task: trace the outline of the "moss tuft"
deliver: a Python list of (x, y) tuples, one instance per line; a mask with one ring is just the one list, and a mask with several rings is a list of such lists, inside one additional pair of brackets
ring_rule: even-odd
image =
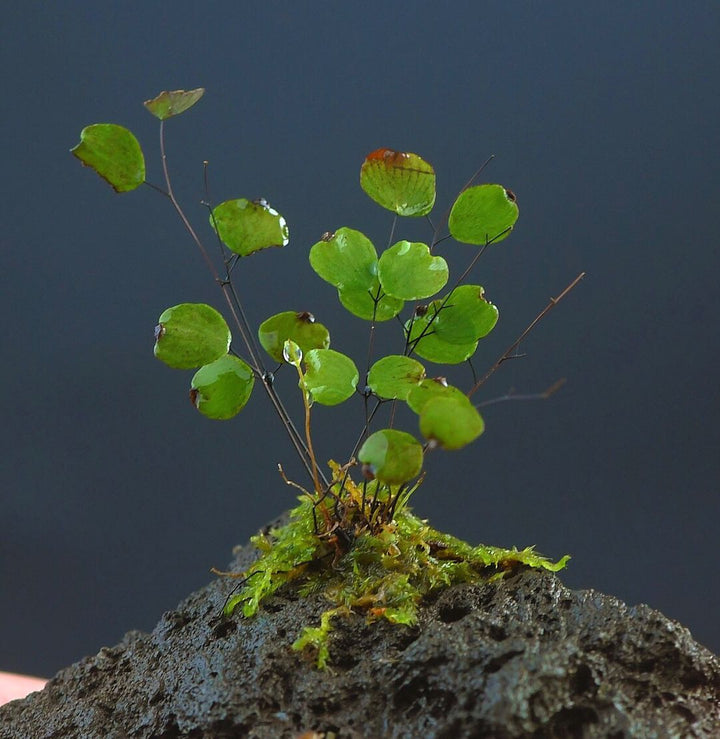
[(404, 508), (390, 521), (360, 530), (336, 528), (329, 532), (317, 533), (316, 504), (304, 496), (299, 505), (291, 512), (289, 524), (251, 538), (261, 555), (246, 572), (234, 576), (243, 578), (240, 590), (228, 599), (223, 613), (228, 616), (240, 605), (246, 618), (253, 616), (264, 599), (288, 582), (299, 581), (299, 594), (304, 595), (322, 593), (332, 606), (321, 615), (320, 626), (305, 626), (292, 646), (296, 651), (312, 650), (318, 667), (324, 669), (330, 658), (329, 641), (333, 618), (361, 611), (369, 623), (383, 618), (395, 624), (413, 625), (417, 622), (418, 608), (424, 597), (434, 591), (459, 583), (479, 583), (497, 580), (518, 567), (528, 567), (556, 571), (567, 565), (568, 555), (554, 563), (534, 551), (532, 547), (521, 550), (471, 545), (450, 535), (439, 532)]

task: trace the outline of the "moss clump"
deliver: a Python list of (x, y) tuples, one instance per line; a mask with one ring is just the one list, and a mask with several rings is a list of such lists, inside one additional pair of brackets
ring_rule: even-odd
[(568, 555), (554, 563), (529, 548), (522, 550), (470, 545), (452, 536), (439, 532), (404, 508), (390, 520), (374, 520), (365, 513), (362, 517), (352, 504), (365, 497), (359, 488), (346, 481), (349, 492), (340, 523), (318, 534), (318, 503), (305, 496), (291, 513), (289, 524), (251, 538), (261, 555), (247, 571), (232, 576), (243, 578), (240, 590), (228, 599), (224, 611), (229, 616), (239, 605), (246, 617), (254, 616), (263, 600), (289, 581), (299, 581), (300, 595), (323, 593), (331, 606), (321, 615), (320, 626), (305, 626), (292, 646), (295, 650), (313, 649), (318, 667), (325, 668), (329, 659), (329, 637), (334, 617), (362, 611), (369, 622), (384, 618), (392, 623), (410, 625), (416, 624), (418, 608), (423, 598), (433, 591), (459, 583), (478, 583), (492, 581), (521, 566), (557, 571), (567, 565)]

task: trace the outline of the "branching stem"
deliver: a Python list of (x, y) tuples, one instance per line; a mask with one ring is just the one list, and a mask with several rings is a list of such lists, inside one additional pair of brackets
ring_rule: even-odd
[(544, 400), (549, 398), (557, 392), (566, 382), (566, 378), (561, 378), (541, 393), (523, 394), (515, 393), (511, 391), (503, 395), (480, 403), (475, 406), (477, 409), (501, 402), (512, 401)]
[(520, 344), (544, 317), (568, 294), (572, 291), (581, 280), (585, 277), (586, 273), (582, 271), (558, 296), (550, 298), (550, 302), (545, 307), (525, 329), (491, 367), (472, 387), (468, 392), (466, 396), (471, 397), (494, 373), (501, 365), (504, 362), (512, 357), (514, 352)]

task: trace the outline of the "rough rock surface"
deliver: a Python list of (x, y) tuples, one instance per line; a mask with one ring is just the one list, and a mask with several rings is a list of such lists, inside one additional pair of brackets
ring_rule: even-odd
[[(591, 591), (570, 591), (551, 573), (524, 571), (495, 584), (447, 588), (424, 607), (416, 629), (380, 622), (367, 626), (361, 616), (338, 620), (330, 641), (332, 668), (323, 672), (289, 648), (301, 625), (315, 623), (326, 604), (318, 599), (297, 599), (290, 587), (268, 602), (254, 619), (218, 617), (233, 581), (218, 578), (165, 615), (151, 634), (131, 632), (120, 643), (61, 671), (43, 691), (0, 708), (1, 739), (67, 738), (294, 737), (314, 730), (318, 736), (357, 737), (707, 737), (720, 737), (720, 660), (694, 641), (686, 629), (646, 606), (629, 607), (614, 598)], [(254, 554), (248, 548), (239, 549), (234, 568), (245, 568)]]

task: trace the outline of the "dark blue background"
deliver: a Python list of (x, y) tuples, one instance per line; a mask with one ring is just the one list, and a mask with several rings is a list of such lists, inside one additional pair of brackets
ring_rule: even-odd
[[(152, 330), (162, 309), (183, 301), (223, 302), (169, 204), (146, 188), (120, 197), (67, 153), (87, 123), (116, 122), (130, 127), (144, 144), (151, 181), (160, 182), (156, 122), (140, 105), (162, 89), (207, 87), (199, 106), (168, 125), (170, 162), (179, 196), (205, 235), (201, 161), (208, 159), (213, 198), (265, 196), (289, 220), (291, 245), (244, 260), (237, 279), (254, 324), (280, 309), (309, 309), (332, 330), (334, 347), (363, 360), (368, 325), (341, 312), (332, 291), (307, 265), (307, 251), (323, 232), (348, 224), (384, 246), (391, 218), (363, 194), (356, 181), (364, 155), (381, 146), (417, 152), (434, 164), (444, 205), (488, 154), (497, 155), (486, 176), (515, 190), (522, 211), (515, 234), (481, 260), (473, 276), (501, 309), (501, 322), (477, 353), (478, 370), (489, 366), (537, 312), (582, 269), (589, 276), (522, 346), (529, 356), (502, 367), (482, 395), (539, 391), (563, 375), (569, 383), (551, 402), (499, 404), (486, 409), (486, 436), (461, 453), (432, 455), (428, 480), (414, 499), (415, 510), (441, 528), (474, 542), (536, 547), (550, 556), (574, 555), (562, 579), (571, 586), (610, 592), (631, 604), (645, 602), (684, 623), (702, 643), (720, 652), (720, 592), (716, 570), (719, 514), (718, 271), (720, 6), (715, 2), (541, 3), (243, 3), (16, 3), (3, 9), (3, 181), (1, 248), (2, 371), (2, 472), (0, 476), (0, 669), (46, 674), (120, 639), (128, 628), (151, 629), (161, 613), (208, 580), (208, 568), (229, 562), (231, 549), (294, 501), (274, 470), (280, 460), (297, 479), (302, 474), (261, 392), (235, 421), (213, 424), (192, 411), (186, 396), (190, 373), (171, 371), (152, 358)], [(359, 405), (316, 410), (317, 446), (323, 458), (346, 455), (361, 417)], [(449, 243), (442, 250), (456, 271), (468, 262), (473, 248)], [(397, 325), (381, 326), (380, 349), (396, 349)], [(426, 236), (421, 223), (401, 223), (399, 235)], [(297, 409), (291, 381), (284, 392)]]

